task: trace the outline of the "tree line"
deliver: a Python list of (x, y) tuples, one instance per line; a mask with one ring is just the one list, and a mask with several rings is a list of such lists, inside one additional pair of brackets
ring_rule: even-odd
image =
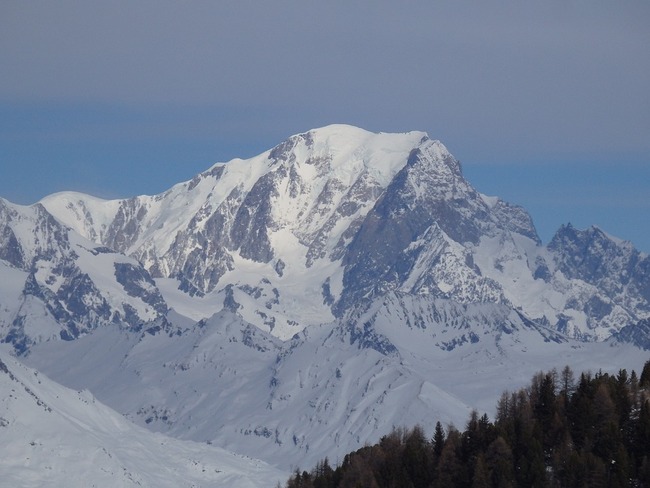
[(513, 393), (503, 392), (497, 404), (495, 421), (473, 411), (462, 432), (452, 426), (445, 428), (437, 421), (432, 438), (428, 438), (421, 427), (397, 428), (374, 445), (365, 447), (346, 455), (340, 466), (333, 468), (326, 457), (310, 472), (297, 469), (285, 484), (285, 488), (398, 488), (465, 487), (469, 488), (514, 487), (650, 487), (650, 360), (644, 366), (640, 377), (623, 369), (617, 375), (582, 373), (577, 381), (570, 367), (534, 375), (529, 386)]

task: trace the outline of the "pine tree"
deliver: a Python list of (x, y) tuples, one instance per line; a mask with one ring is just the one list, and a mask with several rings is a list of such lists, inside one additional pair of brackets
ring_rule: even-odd
[(565, 399), (565, 401), (568, 401), (568, 397), (573, 393), (574, 389), (574, 374), (571, 368), (567, 364), (561, 372), (560, 380), (561, 382), (561, 392)]
[(545, 453), (549, 452), (552, 442), (552, 431), (551, 427), (555, 412), (556, 403), (555, 400), (555, 384), (553, 375), (550, 372), (537, 379), (538, 383), (535, 391), (531, 393), (531, 401), (533, 401), (533, 411), (539, 428), (541, 432), (542, 445)]
[(459, 451), (461, 442), (460, 438), (460, 434), (457, 430), (449, 428), (447, 439), (443, 448), (438, 465), (436, 476), (437, 486), (442, 487), (450, 487), (457, 486), (462, 478), (462, 467), (460, 461)]
[(316, 468), (312, 473), (313, 480), (313, 484), (314, 488), (329, 488), (333, 486), (333, 471), (330, 465), (327, 456), (325, 459), (317, 464)]
[(402, 466), (407, 475), (416, 487), (422, 486), (425, 487), (431, 483), (432, 479), (430, 475), (429, 458), (427, 451), (427, 443), (423, 429), (419, 426), (415, 426), (408, 434), (405, 443), (402, 456)]
[(623, 488), (629, 487), (630, 471), (629, 457), (627, 451), (623, 445), (619, 443), (612, 461), (610, 464), (609, 485), (613, 487), (616, 486)]
[(580, 449), (592, 435), (592, 427), (595, 420), (593, 414), (592, 400), (593, 389), (591, 376), (582, 372), (577, 388), (575, 392), (571, 397), (568, 410), (568, 415), (571, 428), (571, 436), (575, 443), (576, 448)]
[(342, 488), (355, 488), (359, 487), (376, 488), (380, 486), (375, 478), (374, 474), (368, 465), (360, 455), (351, 456), (351, 460), (347, 470), (344, 473), (339, 486)]
[(492, 486), (499, 488), (504, 488), (514, 486), (515, 482), (513, 467), (513, 458), (511, 449), (502, 437), (499, 437), (491, 443), (486, 452), (486, 464), (489, 471)]
[(635, 423), (633, 445), (632, 451), (637, 460), (641, 460), (647, 457), (650, 457), (650, 400), (646, 399), (642, 401), (637, 421)]
[(650, 456), (643, 456), (641, 464), (638, 473), (638, 479), (641, 484), (640, 486), (650, 486)]
[(639, 386), (642, 388), (650, 388), (650, 360), (648, 360), (644, 365), (641, 375), (639, 379)]
[(552, 473), (554, 484), (552, 485), (564, 487), (572, 486), (572, 475), (576, 472), (575, 459), (573, 447), (573, 443), (567, 429), (560, 443), (555, 447), (552, 458)]
[(435, 426), (434, 435), (432, 440), (433, 446), (433, 452), (436, 460), (439, 459), (443, 449), (445, 441), (445, 434), (441, 424), (438, 420)]
[(615, 405), (609, 393), (609, 389), (605, 383), (600, 383), (593, 400), (595, 418), (594, 427), (594, 441), (593, 452), (606, 462), (613, 459), (615, 450), (617, 445), (620, 440), (618, 426), (618, 418)]
[(497, 410), (495, 422), (496, 433), (504, 438), (509, 444), (514, 445), (516, 442), (515, 435), (515, 418), (514, 407), (516, 404), (517, 395), (505, 391), (502, 394), (497, 404)]
[(491, 486), (488, 475), (488, 471), (486, 466), (484, 457), (483, 453), (481, 453), (477, 456), (472, 479), (472, 488), (490, 488)]

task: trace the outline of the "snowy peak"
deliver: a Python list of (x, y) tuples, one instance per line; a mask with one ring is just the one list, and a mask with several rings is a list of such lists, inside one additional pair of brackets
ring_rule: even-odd
[(94, 242), (101, 242), (110, 224), (114, 219), (120, 204), (120, 200), (109, 201), (78, 192), (59, 192), (43, 198), (39, 203), (48, 209), (49, 213), (81, 235)]
[[(96, 244), (135, 259), (162, 288), (166, 306), (197, 320), (226, 309), (279, 338), (287, 340), (306, 326), (330, 321), (360, 312), (372, 301), (390, 291), (455, 300), (460, 303), (497, 303), (512, 306), (540, 324), (549, 324), (566, 334), (586, 340), (603, 340), (625, 325), (648, 317), (650, 304), (645, 256), (595, 230), (583, 235), (569, 228), (562, 229), (547, 249), (542, 247), (531, 218), (524, 208), (478, 193), (463, 176), (461, 166), (440, 141), (430, 139), (424, 131), (398, 134), (374, 133), (346, 125), (331, 125), (292, 136), (259, 156), (216, 164), (201, 174), (158, 195), (108, 201), (75, 193), (61, 193), (43, 199), (40, 205), (59, 221)], [(17, 248), (15, 234), (4, 231), (2, 257), (8, 263), (25, 263), (34, 245)], [(604, 261), (610, 254), (617, 256), (613, 263)], [(615, 272), (608, 282), (604, 269)], [(623, 288), (616, 289), (617, 280), (625, 280)]]
[(74, 339), (94, 328), (109, 323), (119, 323), (130, 326), (137, 326), (167, 314), (167, 305), (147, 271), (135, 260), (89, 241), (60, 223), (40, 203), (30, 207), (18, 206), (0, 200), (0, 233), (3, 245), (0, 254), (0, 270), (3, 276), (0, 298), (0, 328), (3, 342), (11, 342), (18, 351), (23, 352), (33, 343), (53, 338)]
[(592, 226), (584, 230), (575, 229), (570, 223), (561, 226), (552, 239), (548, 246), (550, 250), (567, 253), (568, 250), (574, 254), (579, 255), (583, 253), (595, 254), (620, 253), (625, 252), (630, 253), (634, 253), (634, 248), (630, 243), (611, 236), (606, 233), (597, 226)]
[(343, 282), (349, 293), (343, 296), (338, 305), (340, 313), (369, 297), (381, 296), (385, 291), (400, 289), (411, 293), (450, 298), (463, 302), (480, 301), (501, 302), (505, 300), (498, 283), (484, 278), (481, 271), (474, 265), (473, 254), (483, 238), (510, 240), (516, 235), (539, 242), (531, 218), (520, 208), (497, 202), (491, 205), (463, 177), (459, 163), (437, 141), (427, 141), (411, 152), (407, 164), (396, 176), (368, 214), (350, 245), (344, 262), (346, 266)]
[[(628, 324), (634, 322), (634, 318), (647, 318), (650, 311), (650, 257), (636, 250), (630, 243), (610, 236), (597, 227), (593, 226), (585, 230), (578, 230), (569, 224), (561, 227), (548, 245), (556, 269), (568, 278), (582, 281), (598, 290), (582, 307), (590, 310), (592, 315), (611, 316), (617, 307), (621, 307), (631, 317), (624, 321)], [(623, 310), (615, 316), (620, 320), (623, 315)]]
[[(58, 218), (90, 239), (136, 258), (155, 277), (177, 279), (182, 290), (203, 296), (233, 289), (237, 305), (244, 308), (247, 290), (264, 288), (273, 303), (269, 312), (267, 299), (263, 308), (250, 311), (247, 319), (284, 337), (289, 337), (315, 319), (331, 320), (331, 312), (323, 300), (332, 303), (340, 293), (340, 265), (349, 244), (370, 210), (407, 164), (412, 153), (421, 147), (431, 157), (448, 164), (429, 171), (450, 170), (460, 175), (460, 168), (441, 143), (429, 140), (425, 133), (377, 134), (346, 125), (333, 125), (293, 136), (269, 151), (249, 160), (236, 160), (216, 165), (188, 182), (179, 184), (161, 195), (106, 202), (81, 197), (76, 194), (62, 194), (42, 201)], [(296, 293), (304, 294), (312, 298), (304, 314), (297, 314), (292, 305)], [(323, 297), (323, 286), (328, 286), (333, 298)], [(299, 285), (282, 286), (283, 281)]]

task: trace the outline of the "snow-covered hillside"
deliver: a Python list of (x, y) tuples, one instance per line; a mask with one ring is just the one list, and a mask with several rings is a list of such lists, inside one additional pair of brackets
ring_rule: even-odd
[(372, 305), (356, 324), (335, 322), (307, 328), (290, 341), (283, 342), (227, 311), (195, 324), (172, 315), (166, 323), (137, 333), (111, 325), (73, 342), (50, 342), (34, 346), (25, 361), (75, 389), (88, 388), (101, 400), (143, 426), (178, 437), (213, 444), (260, 459), (289, 471), (297, 465), (308, 468), (327, 455), (334, 463), (350, 451), (377, 440), (395, 426), (420, 424), (431, 433), (436, 421), (463, 426), (474, 407), (491, 415), (502, 390), (523, 387), (537, 371), (569, 364), (578, 371), (600, 369), (615, 372), (620, 368), (641, 369), (648, 353), (632, 345), (578, 342), (532, 323), (505, 305), (459, 303), (392, 293)]
[(287, 474), (253, 459), (235, 455), (214, 446), (169, 438), (134, 425), (116, 412), (102, 404), (87, 390), (77, 392), (58, 385), (37, 371), (27, 368), (4, 352), (0, 352), (0, 389), (3, 393), (0, 402), (0, 486), (20, 488), (50, 486), (83, 487), (149, 487), (153, 488), (208, 487), (224, 487), (259, 488), (271, 486), (287, 478)]

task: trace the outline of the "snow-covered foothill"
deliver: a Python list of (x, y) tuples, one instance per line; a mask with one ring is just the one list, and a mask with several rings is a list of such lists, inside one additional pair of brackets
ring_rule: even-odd
[(286, 479), (288, 474), (259, 461), (236, 455), (214, 446), (188, 441), (182, 441), (151, 432), (128, 421), (121, 415), (99, 402), (88, 390), (76, 391), (60, 386), (37, 371), (26, 367), (5, 352), (0, 351), (0, 390), (3, 394), (0, 404), (0, 486), (20, 488), (47, 486), (88, 487), (148, 487), (152, 488), (211, 487), (224, 487), (259, 488), (271, 486)]

